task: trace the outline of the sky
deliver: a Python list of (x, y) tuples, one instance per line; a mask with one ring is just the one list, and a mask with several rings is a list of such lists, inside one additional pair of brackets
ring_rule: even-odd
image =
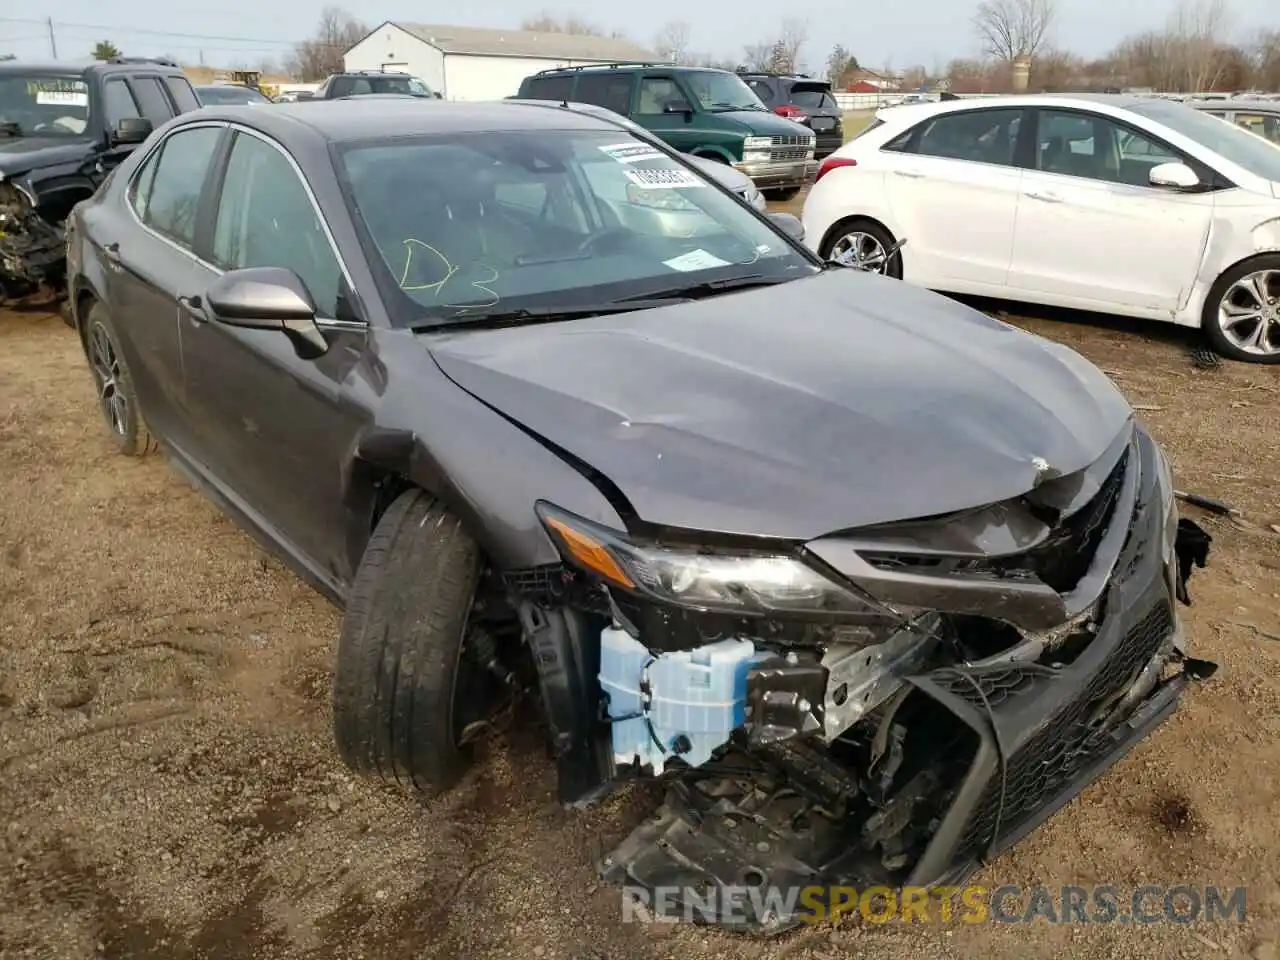
[[(578, 7), (532, 0), (486, 0), (461, 14), (448, 14), (428, 4), (374, 1), (345, 7), (371, 26), (387, 20), (515, 29), (524, 18), (541, 14), (578, 14), (607, 29), (619, 29), (642, 44), (648, 44), (664, 21), (683, 20), (691, 26), (691, 49), (726, 58), (740, 58), (743, 46), (770, 40), (769, 33), (785, 16), (806, 21), (808, 40), (800, 56), (807, 69), (819, 72), (833, 44), (844, 44), (866, 67), (904, 69), (913, 65), (940, 66), (956, 56), (974, 56), (979, 50), (970, 21), (977, 0), (891, 0), (833, 3), (828, 0), (789, 0), (785, 4), (758, 0), (647, 0), (642, 4), (582, 4)], [(47, 0), (40, 4), (0, 4), (0, 54), (11, 53), (25, 59), (50, 59), (51, 44), (43, 16), (50, 16), (59, 59), (86, 57), (97, 40), (109, 40), (128, 55), (153, 56), (169, 54), (186, 63), (225, 67), (285, 58), (293, 42), (310, 34), (325, 0), (202, 0), (161, 3), (156, 0), (114, 0), (110, 14), (101, 0)], [(1052, 43), (1090, 57), (1103, 55), (1126, 35), (1161, 27), (1179, 0), (1058, 0)], [(1247, 42), (1251, 30), (1274, 27), (1274, 0), (1227, 0), (1235, 39)]]

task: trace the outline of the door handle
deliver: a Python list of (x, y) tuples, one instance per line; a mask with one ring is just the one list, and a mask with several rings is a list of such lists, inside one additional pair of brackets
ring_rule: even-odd
[(120, 251), (120, 246), (118, 242), (112, 242), (104, 244), (102, 248), (104, 256), (108, 263), (109, 268), (118, 273), (123, 267)]
[(1027, 191), (1024, 196), (1044, 202), (1054, 203), (1058, 203), (1062, 202), (1062, 198), (1054, 193), (1037, 191)]
[(202, 298), (198, 295), (191, 296), (179, 296), (177, 299), (178, 304), (191, 320), (197, 323), (203, 323), (207, 322), (208, 318), (204, 308)]
[(917, 171), (905, 170), (899, 169), (894, 171), (898, 176), (910, 178), (924, 178), (925, 174)]

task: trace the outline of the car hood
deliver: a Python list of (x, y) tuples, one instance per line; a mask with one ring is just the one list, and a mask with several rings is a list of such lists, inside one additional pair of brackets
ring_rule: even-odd
[[(1038, 480), (1037, 457), (1064, 474), (1082, 469), (1104, 453), (1133, 413), (1108, 377), (1076, 353), (925, 290), (869, 274), (838, 270), (797, 281), (647, 311), (518, 328), (439, 335), (429, 345), (438, 365), (458, 386), (605, 477), (624, 495), (642, 521), (673, 527), (799, 540), (875, 523), (929, 516), (996, 502), (1030, 491)], [(536, 494), (554, 500), (555, 490)]]
[(80, 138), (23, 136), (19, 137), (0, 137), (0, 173), (10, 178), (34, 168), (72, 162), (84, 158), (88, 141)]
[(719, 112), (714, 115), (720, 118), (727, 118), (738, 122), (750, 131), (751, 135), (766, 136), (810, 136), (813, 132), (801, 124), (784, 118), (769, 111), (744, 110)]

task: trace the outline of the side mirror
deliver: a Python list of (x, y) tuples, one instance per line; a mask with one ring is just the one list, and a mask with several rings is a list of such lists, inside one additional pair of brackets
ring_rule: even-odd
[(329, 345), (316, 323), (316, 306), (304, 283), (292, 270), (275, 267), (258, 267), (231, 271), (214, 280), (207, 289), (204, 298), (206, 306), (215, 321), (240, 328), (278, 331), (287, 335), (301, 359), (316, 359), (328, 350)]
[(149, 119), (138, 117), (122, 118), (111, 133), (111, 141), (113, 145), (138, 144), (146, 140), (153, 131), (153, 124)]
[(438, 91), (434, 91), (432, 95), (436, 99), (443, 99), (442, 93)]
[(805, 235), (805, 229), (801, 221), (794, 215), (787, 213), (770, 213), (768, 218), (788, 236), (797, 242), (803, 242)]
[(1149, 173), (1149, 181), (1152, 186), (1182, 190), (1192, 189), (1200, 185), (1200, 180), (1196, 173), (1187, 165), (1179, 162), (1169, 162), (1154, 166)]
[(683, 114), (688, 115), (693, 113), (692, 107), (687, 101), (681, 100), (670, 100), (663, 104), (663, 114)]

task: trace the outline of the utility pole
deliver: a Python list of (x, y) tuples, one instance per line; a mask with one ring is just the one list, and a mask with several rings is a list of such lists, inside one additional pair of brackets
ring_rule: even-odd
[(55, 61), (57, 58), (57, 48), (53, 22), (50, 16), (47, 20), (47, 26), (51, 55)]

